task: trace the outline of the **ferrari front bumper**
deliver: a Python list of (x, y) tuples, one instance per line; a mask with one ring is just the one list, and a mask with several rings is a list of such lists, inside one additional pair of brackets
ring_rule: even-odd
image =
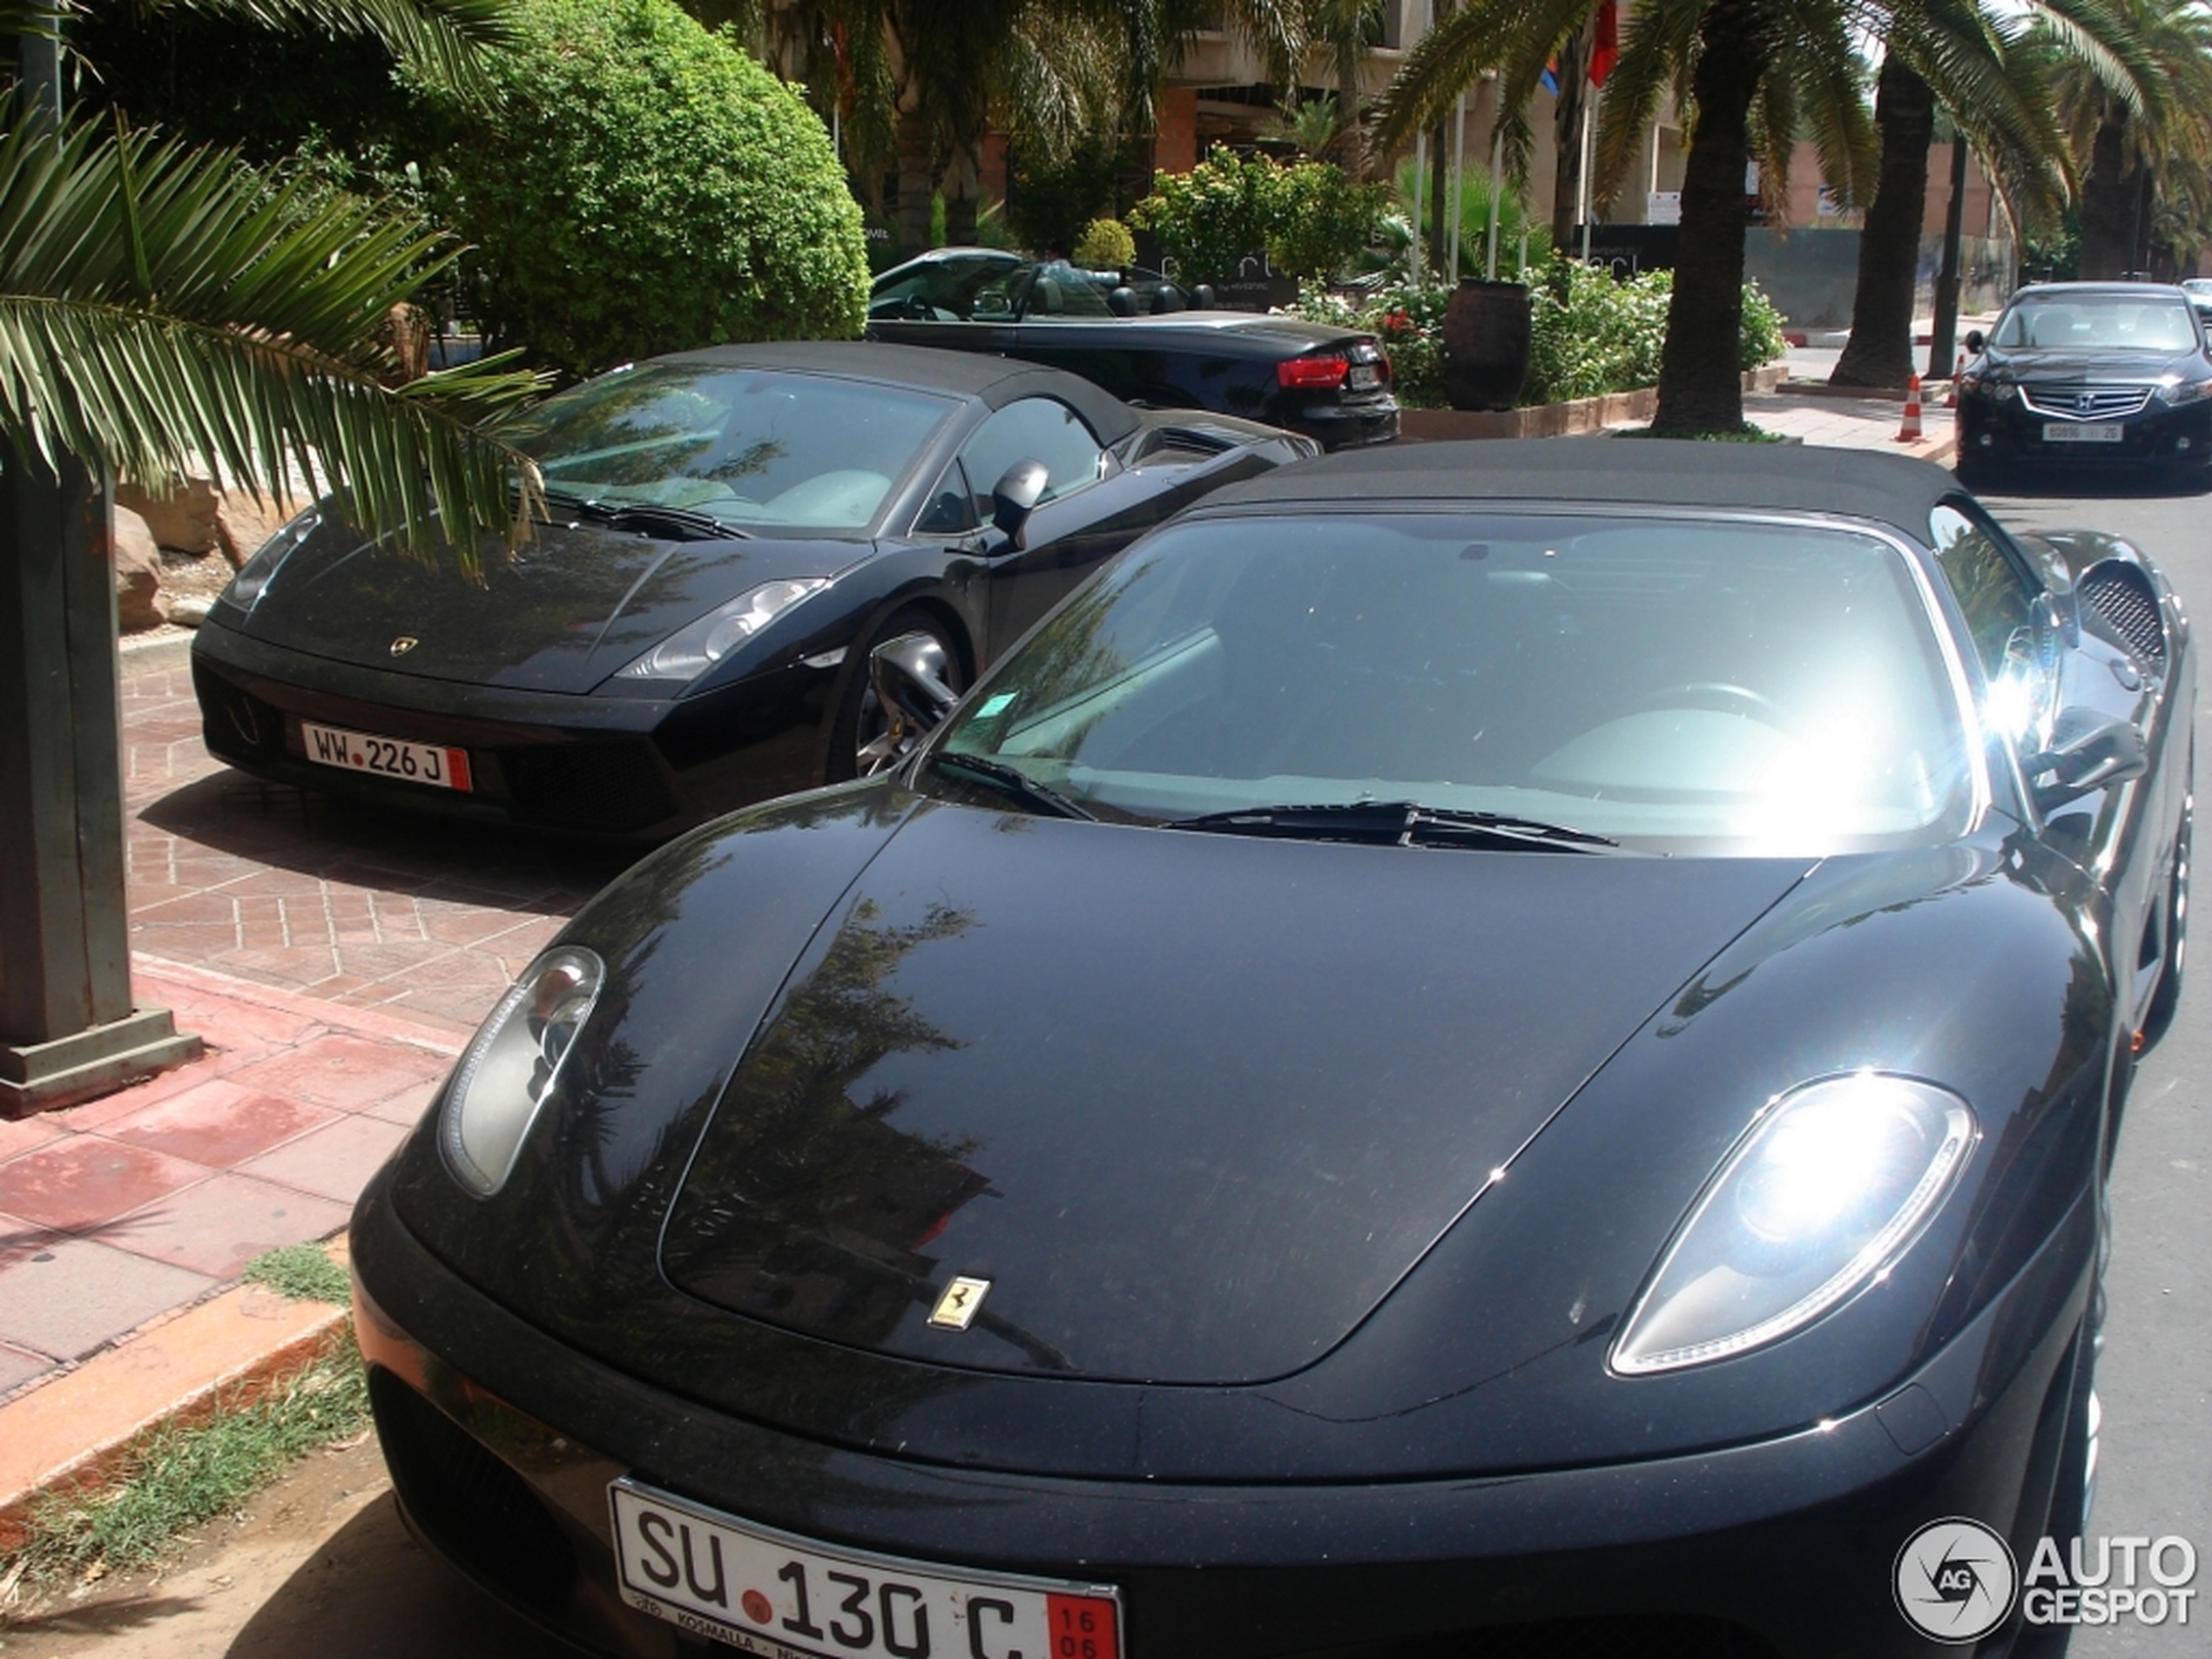
[[(916, 1462), (886, 1448), (825, 1443), (703, 1408), (535, 1327), (452, 1274), (399, 1220), (382, 1177), (364, 1194), (354, 1226), (357, 1329), (395, 1487), (412, 1524), (431, 1546), (530, 1620), (589, 1650), (629, 1656), (701, 1651), (694, 1638), (624, 1605), (617, 1593), (607, 1487), (624, 1474), (744, 1520), (842, 1547), (981, 1569), (1109, 1582), (1122, 1589), (1126, 1659), (1350, 1659), (1434, 1652), (1550, 1659), (1868, 1659), (1940, 1651), (1907, 1627), (1892, 1602), (1892, 1577), (1900, 1545), (1927, 1520), (1976, 1516), (2011, 1534), (2024, 1560), (2045, 1522), (2087, 1278), (2070, 1243), (2015, 1284), (2032, 1288), (2041, 1318), (1994, 1306), (1885, 1401), (1780, 1440), (1628, 1464), (1506, 1476), (1323, 1486), (1169, 1487), (1144, 1480), (1083, 1480)], [(1966, 1423), (1946, 1433), (1923, 1417), (1924, 1397), (1977, 1401)]]

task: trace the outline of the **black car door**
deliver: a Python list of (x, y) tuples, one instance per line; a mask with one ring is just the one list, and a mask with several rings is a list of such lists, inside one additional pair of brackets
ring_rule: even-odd
[(977, 525), (990, 526), (995, 485), (1017, 463), (1036, 460), (1047, 468), (1046, 492), (1014, 543), (987, 527), (985, 545), (988, 559), (987, 658), (994, 659), (1078, 581), (1134, 536), (1135, 528), (1109, 527), (1098, 522), (1109, 503), (1097, 490), (1116, 462), (1073, 408), (1052, 397), (1020, 398), (992, 414), (965, 442), (955, 464), (963, 473)]
[[(2002, 726), (2027, 722), (2028, 732), (2006, 732), (2022, 748), (2032, 747), (2052, 718), (2103, 714), (2134, 722), (2148, 741), (2159, 735), (2147, 727), (2156, 707), (2155, 692), (2141, 676), (2114, 662), (2120, 654), (2092, 634), (2071, 643), (2063, 619), (2073, 604), (2054, 588), (2071, 583), (2057, 555), (2046, 549), (2049, 570), (1975, 511), (1962, 506), (1938, 508), (1934, 522), (1938, 561), (1966, 619), (1974, 649), (1993, 691), (1986, 701), (1993, 722)], [(2155, 913), (2163, 900), (2163, 835), (2177, 812), (2181, 760), (2155, 767), (2149, 776), (2049, 806), (2039, 839), (2086, 873), (2110, 907), (2107, 930), (2116, 993), (2138, 1018), (2157, 968), (2160, 941)]]

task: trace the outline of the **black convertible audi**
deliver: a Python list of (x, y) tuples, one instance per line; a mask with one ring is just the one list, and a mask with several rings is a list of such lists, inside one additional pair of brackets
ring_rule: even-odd
[(1374, 334), (1275, 314), (1190, 307), (1184, 291), (1170, 283), (1146, 280), (1142, 289), (1061, 261), (1031, 261), (998, 249), (954, 248), (933, 251), (882, 273), (872, 286), (867, 330), (871, 338), (916, 346), (994, 354), (1037, 362), (1091, 379), (1116, 396), (1153, 408), (1205, 408), (1299, 432), (1331, 449), (1390, 442), (1399, 435), (1400, 417), (1389, 358)]
[[(496, 1008), (354, 1218), (357, 1328), (395, 1489), (421, 1537), (529, 1618), (595, 1652), (878, 1659), (1377, 1659), (1379, 1655), (1876, 1659), (1981, 1636), (2016, 1659), (2064, 1645), (1985, 1573), (1969, 1595), (1907, 1548), (1944, 1520), (2017, 1552), (2081, 1532), (2088, 1498), (2105, 1181), (2134, 1063), (2173, 1013), (2185, 914), (2195, 664), (2182, 610), (2155, 567), (2107, 535), (2009, 536), (1941, 471), (1912, 461), (1799, 448), (1577, 442), (1429, 446), (1331, 458), (1231, 487), (1144, 540), (1068, 598), (883, 775), (750, 810), (660, 848), (580, 913)], [(930, 726), (939, 696), (894, 639), (873, 670), (895, 725)]]
[(374, 541), (319, 506), (289, 524), (241, 569), (195, 638), (191, 659), (208, 749), (233, 766), (300, 786), (559, 831), (657, 839), (739, 803), (853, 775), (884, 725), (865, 672), (869, 646), (914, 632), (942, 685), (960, 687), (1079, 581), (1138, 535), (1215, 488), (1314, 453), (1311, 441), (1223, 415), (1132, 410), (1081, 378), (1022, 363), (856, 341), (717, 347), (623, 368), (543, 403), (510, 435), (542, 463), (551, 519), (513, 560), (488, 551), (482, 583)]

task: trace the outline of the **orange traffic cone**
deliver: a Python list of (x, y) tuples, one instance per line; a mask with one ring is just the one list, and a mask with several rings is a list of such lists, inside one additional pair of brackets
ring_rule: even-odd
[(1958, 382), (1962, 378), (1966, 360), (1966, 354), (1963, 349), (1958, 353), (1956, 366), (1946, 396), (1944, 407), (1953, 409), (1958, 407)]
[(1919, 442), (1923, 439), (1920, 378), (1916, 373), (1910, 378), (1902, 422), (1895, 441), (1902, 442)]

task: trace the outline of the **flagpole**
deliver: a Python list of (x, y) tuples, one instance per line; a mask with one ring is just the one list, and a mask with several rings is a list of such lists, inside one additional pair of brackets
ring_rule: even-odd
[(1581, 160), (1579, 184), (1581, 239), (1581, 258), (1583, 263), (1588, 263), (1591, 243), (1590, 209), (1590, 153), (1594, 97), (1586, 93), (1582, 113), (1580, 143)]

